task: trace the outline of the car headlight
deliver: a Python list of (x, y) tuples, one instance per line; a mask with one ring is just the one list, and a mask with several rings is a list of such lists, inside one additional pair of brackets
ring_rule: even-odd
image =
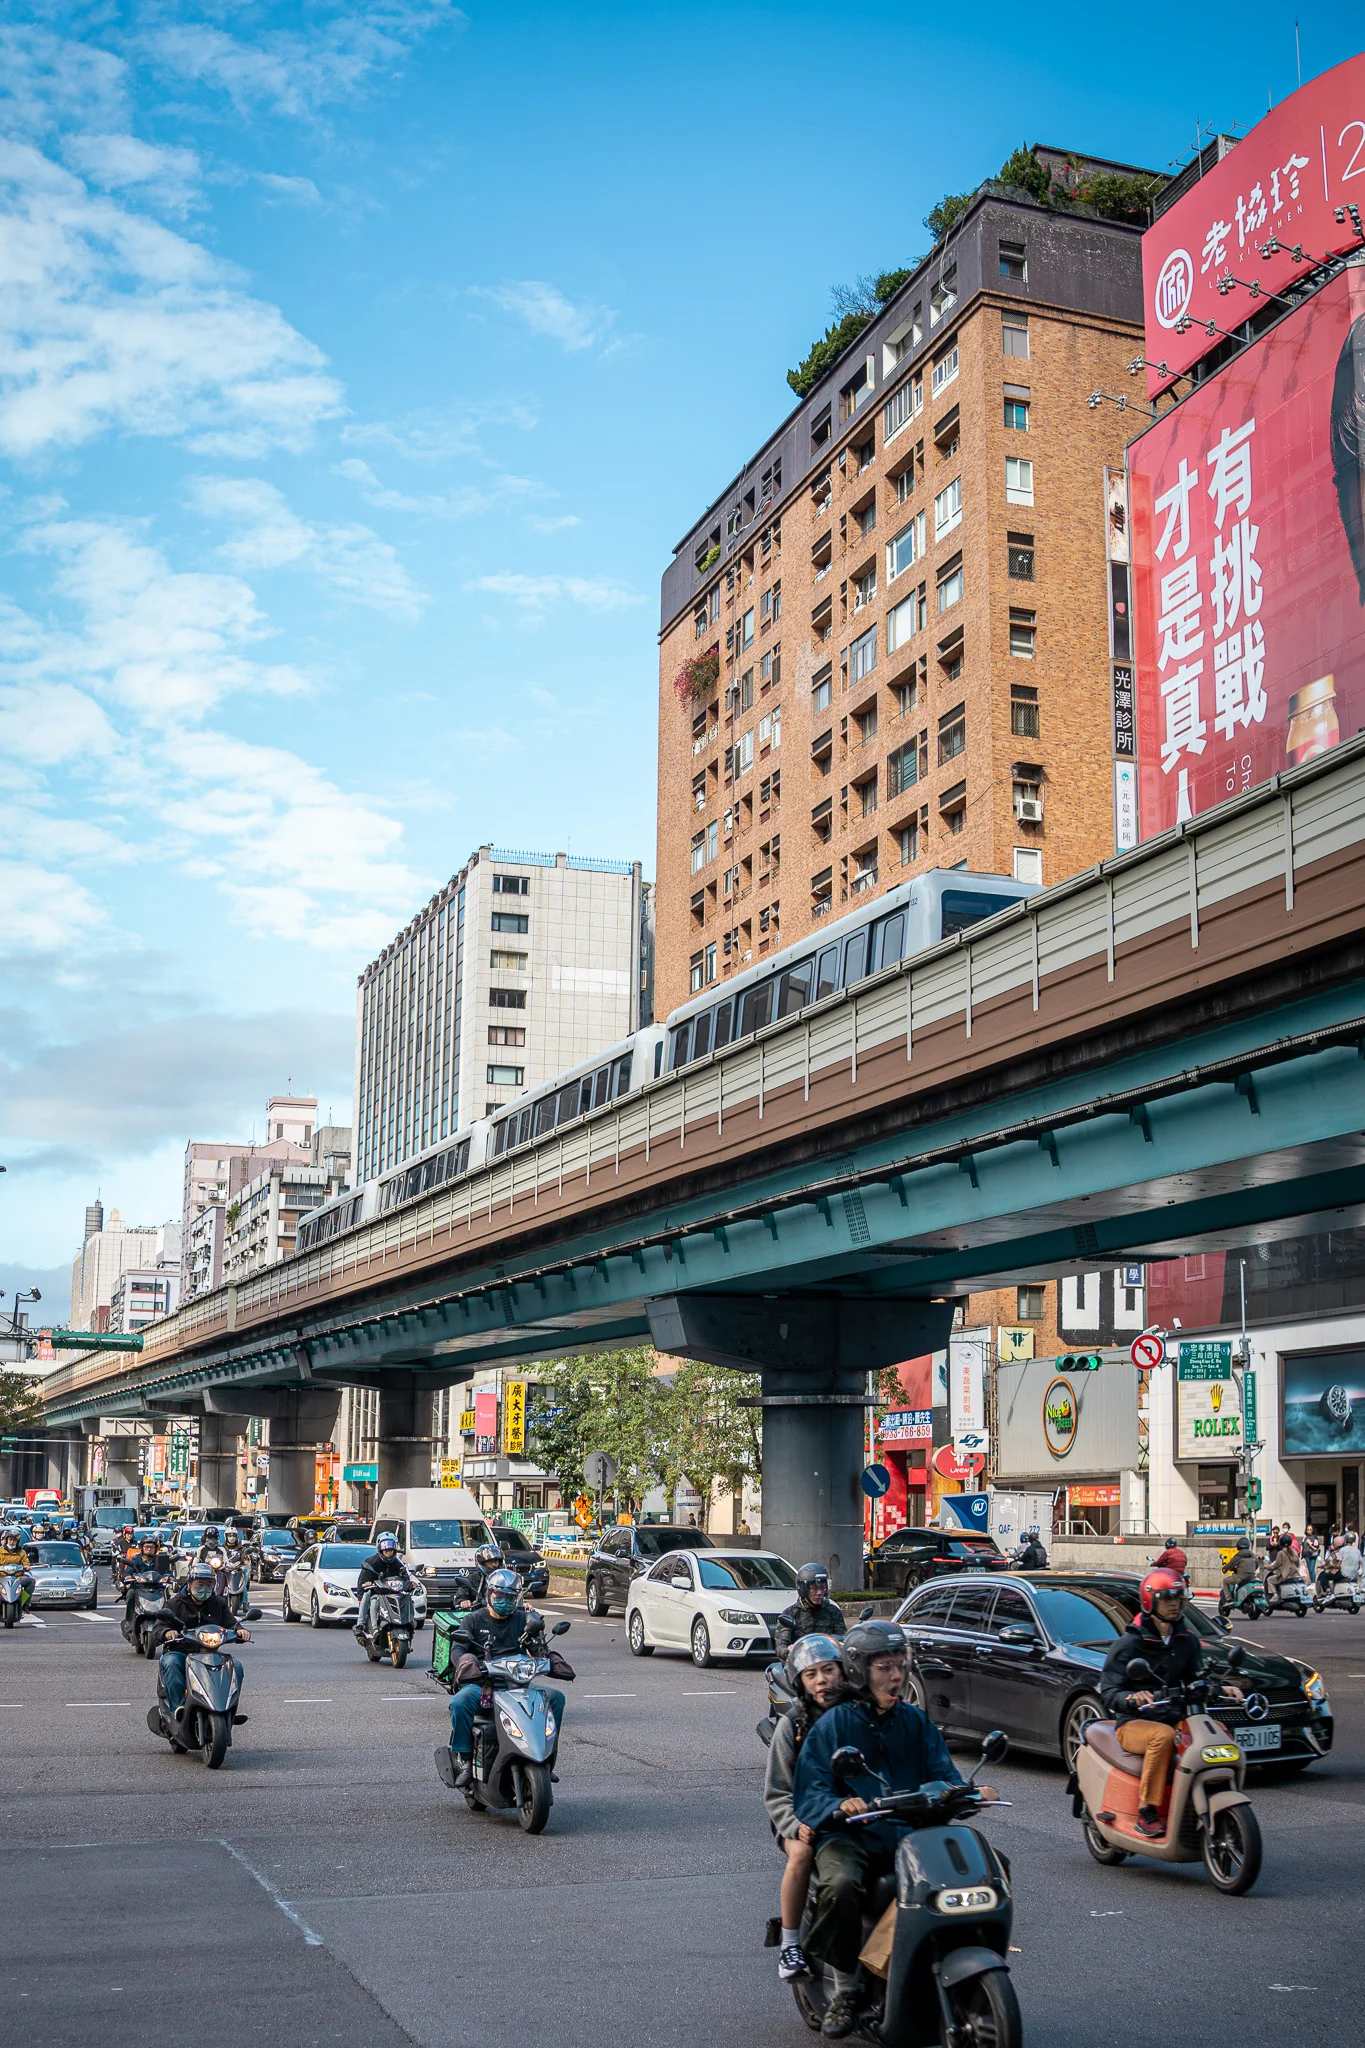
[(760, 1617), (755, 1613), (743, 1609), (721, 1608), (720, 1613), (721, 1619), (732, 1625), (760, 1626)]
[(1302, 1681), (1302, 1689), (1308, 1700), (1321, 1704), (1327, 1700), (1327, 1689), (1321, 1676), (1315, 1671), (1309, 1671)]
[(940, 1890), (935, 1896), (934, 1903), (938, 1910), (951, 1914), (963, 1914), (989, 1911), (995, 1908), (999, 1902), (997, 1890), (992, 1886), (981, 1886)]
[(323, 1581), (323, 1591), (330, 1596), (338, 1598), (346, 1598), (351, 1597), (353, 1589), (343, 1586), (336, 1585)]

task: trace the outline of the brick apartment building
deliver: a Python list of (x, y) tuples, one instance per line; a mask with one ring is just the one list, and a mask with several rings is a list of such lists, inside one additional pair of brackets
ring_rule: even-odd
[[(1142, 350), (1141, 230), (986, 184), (966, 214), (700, 518), (662, 577), (655, 1014), (802, 937), (820, 922), (929, 868), (959, 866), (1049, 883), (1114, 851), (1112, 702), (1108, 630), (1104, 467), (1121, 467), (1128, 420), (1111, 405), (1087, 406), (1091, 392), (1133, 392), (1126, 365)], [(1040, 1353), (1057, 1340), (1055, 1287), (1028, 1291)], [(1020, 1304), (976, 1299), (970, 1318), (1013, 1323)], [(689, 661), (708, 685), (681, 699), (674, 680)]]

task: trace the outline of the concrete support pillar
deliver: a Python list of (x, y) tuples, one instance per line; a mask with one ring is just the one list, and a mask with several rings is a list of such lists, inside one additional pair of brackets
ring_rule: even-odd
[(378, 1433), (379, 1499), (388, 1488), (429, 1488), (434, 1444), (434, 1392), (428, 1387), (419, 1387), (412, 1375), (395, 1376), (380, 1383)]
[(228, 1512), (236, 1508), (239, 1471), (240, 1440), (247, 1430), (250, 1418), (242, 1414), (205, 1413), (199, 1422), (199, 1441), (197, 1497), (199, 1507)]
[(102, 1424), (101, 1433), (105, 1446), (105, 1485), (139, 1488), (141, 1477), (140, 1442), (134, 1435), (107, 1433), (107, 1424)]
[(303, 1446), (277, 1442), (281, 1427), (272, 1421), (270, 1435), (267, 1500), (270, 1511), (288, 1514), (310, 1514), (314, 1510), (317, 1448), (312, 1442)]
[(852, 1589), (861, 1586), (865, 1504), (859, 1477), (866, 1461), (864, 1450), (866, 1373), (847, 1372), (829, 1375), (829, 1384), (813, 1395), (809, 1390), (809, 1376), (781, 1373), (763, 1374), (762, 1483), (762, 1536), (764, 1548), (776, 1551), (796, 1567), (814, 1560), (826, 1566), (834, 1589)]

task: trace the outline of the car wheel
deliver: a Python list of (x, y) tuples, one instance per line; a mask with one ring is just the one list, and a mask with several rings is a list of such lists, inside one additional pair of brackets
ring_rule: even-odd
[(610, 1610), (603, 1595), (599, 1579), (589, 1575), (586, 1591), (586, 1602), (588, 1614), (595, 1619), (605, 1617)]
[(655, 1646), (646, 1642), (642, 1614), (636, 1609), (631, 1611), (628, 1622), (628, 1640), (631, 1653), (637, 1657), (645, 1657), (653, 1654)]
[(912, 1571), (908, 1571), (905, 1576), (902, 1587), (902, 1597), (907, 1597), (916, 1590), (920, 1582), (919, 1577)]
[(92, 1590), (87, 1605), (88, 1609), (95, 1610), (98, 1606), (98, 1584)]
[(1083, 1743), (1085, 1728), (1093, 1722), (1104, 1718), (1101, 1702), (1096, 1695), (1088, 1693), (1078, 1696), (1068, 1707), (1062, 1722), (1060, 1744), (1062, 1759), (1069, 1770), (1074, 1768), (1077, 1754)]
[(311, 1600), (311, 1626), (315, 1629), (322, 1629), (325, 1625), (319, 1605), (318, 1596), (314, 1593)]
[(282, 1620), (289, 1623), (297, 1622), (300, 1618), (293, 1609), (289, 1597), (288, 1589), (286, 1585), (282, 1588), (281, 1607)]
[(704, 1619), (699, 1616), (693, 1622), (690, 1641), (692, 1661), (697, 1668), (702, 1669), (710, 1668), (713, 1662), (708, 1628)]
[(928, 1716), (927, 1696), (923, 1682), (917, 1673), (912, 1670), (908, 1673), (903, 1689), (903, 1698)]

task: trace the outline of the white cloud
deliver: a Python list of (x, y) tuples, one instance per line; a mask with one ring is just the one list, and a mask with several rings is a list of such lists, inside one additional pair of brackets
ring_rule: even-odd
[(86, 887), (72, 877), (31, 862), (0, 860), (0, 951), (10, 956), (32, 950), (56, 951), (87, 938), (107, 921), (103, 907)]
[(296, 331), (275, 307), (248, 295), (237, 272), (179, 233), (90, 190), (80, 180), (25, 143), (0, 142), (0, 449), (20, 460), (78, 444), (108, 429), (154, 436), (192, 435), (200, 446), (246, 452), (303, 445), (319, 420), (339, 410), (340, 392), (320, 350)]
[(264, 172), (255, 174), (257, 179), (271, 197), (281, 201), (290, 201), (311, 206), (321, 205), (322, 195), (312, 179), (302, 176), (292, 176)]
[(150, 31), (145, 40), (154, 61), (177, 76), (224, 92), (241, 113), (262, 108), (290, 117), (311, 116), (327, 105), (350, 101), (397, 68), (421, 39), (444, 25), (462, 24), (465, 18), (448, 0), (378, 0), (378, 4), (356, 5), (347, 0), (321, 28), (308, 36), (290, 31), (266, 31), (249, 42), (204, 23), (176, 24)]
[(340, 430), (340, 439), (349, 445), (375, 447), (416, 463), (433, 464), (464, 456), (482, 457), (479, 435), (486, 428), (507, 425), (528, 432), (538, 424), (536, 413), (521, 400), (503, 398), (457, 408), (425, 409), (397, 420), (347, 421)]
[(571, 602), (599, 612), (616, 610), (645, 602), (639, 594), (610, 578), (550, 575), (534, 576), (512, 572), (504, 572), (475, 578), (463, 586), (468, 590), (505, 596), (520, 608), (535, 612), (552, 603)]
[(73, 41), (31, 24), (10, 23), (0, 28), (0, 131), (10, 135), (42, 136), (55, 130), (67, 132), (88, 124), (110, 127), (124, 116), (126, 104), (126, 67), (118, 56), (93, 44)]
[(547, 534), (568, 529), (579, 525), (581, 521), (578, 515), (567, 514), (549, 517), (533, 514), (526, 514), (526, 523), (536, 532)]
[(355, 485), (369, 504), (381, 509), (445, 518), (464, 518), (519, 499), (546, 495), (545, 487), (532, 480), (504, 472), (497, 474), (485, 488), (471, 483), (443, 492), (414, 493), (401, 491), (383, 483), (369, 464), (358, 457), (349, 457), (334, 466), (334, 472)]
[(606, 339), (617, 317), (614, 311), (586, 300), (576, 305), (556, 287), (541, 280), (508, 281), (498, 286), (470, 288), (470, 296), (484, 299), (521, 321), (535, 334), (555, 341), (568, 351), (582, 351)]
[(416, 619), (428, 603), (427, 595), (412, 582), (392, 546), (363, 525), (310, 523), (293, 512), (279, 489), (265, 480), (203, 477), (192, 488), (198, 510), (238, 528), (220, 552), (241, 570), (298, 569), (308, 571), (349, 599), (397, 617)]
[(155, 147), (127, 133), (77, 134), (66, 141), (63, 152), (68, 162), (90, 182), (107, 191), (135, 190), (138, 196), (178, 213), (184, 213), (199, 196), (200, 170), (198, 158), (191, 149)]

